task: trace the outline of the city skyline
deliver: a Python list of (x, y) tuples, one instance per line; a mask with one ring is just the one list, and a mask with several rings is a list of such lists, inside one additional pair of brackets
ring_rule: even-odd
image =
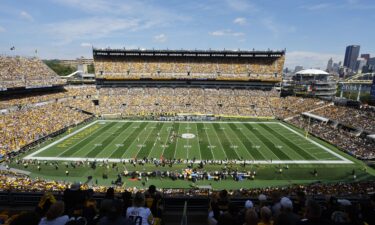
[[(277, 2), (269, 0), (261, 1), (233, 0), (176, 2), (172, 1), (162, 1), (78, 0), (37, 0), (30, 4), (25, 0), (14, 1), (6, 0), (0, 2), (0, 54), (31, 56), (37, 53), (39, 57), (49, 59), (72, 59), (81, 57), (92, 58), (91, 47), (166, 49), (208, 49), (279, 50), (286, 49), (286, 60), (285, 67), (292, 68), (300, 64), (305, 68), (316, 68), (325, 69), (330, 57), (335, 62), (344, 61), (345, 49), (347, 45), (361, 45), (361, 53), (375, 55), (375, 45), (368, 37), (375, 33), (370, 29), (363, 33), (364, 27), (368, 26), (375, 17), (371, 12), (375, 7), (375, 3), (369, 0), (335, 0), (328, 2), (315, 0), (311, 1), (290, 0)], [(14, 46), (14, 51), (9, 50)]]

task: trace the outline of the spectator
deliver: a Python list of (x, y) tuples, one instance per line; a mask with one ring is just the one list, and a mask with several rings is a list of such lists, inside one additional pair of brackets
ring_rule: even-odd
[(330, 221), (326, 220), (322, 217), (322, 211), (321, 207), (316, 201), (312, 200), (308, 200), (306, 206), (305, 218), (304, 218), (297, 224), (300, 225), (326, 225), (330, 224)]
[(39, 214), (40, 218), (44, 217), (47, 211), (49, 210), (50, 206), (56, 202), (56, 200), (53, 194), (52, 193), (47, 191), (48, 192), (45, 192), (40, 201), (36, 209), (36, 212)]
[(134, 197), (133, 202), (133, 206), (128, 208), (127, 210), (126, 217), (131, 219), (133, 221), (138, 225), (144, 225), (153, 224), (153, 216), (149, 208), (144, 207), (145, 205), (145, 197), (143, 193), (139, 192), (137, 192)]
[(258, 216), (254, 209), (249, 209), (246, 211), (245, 220), (245, 224), (243, 225), (257, 225), (258, 223)]
[(109, 189), (108, 187), (105, 197), (105, 199), (114, 199), (114, 190), (111, 186)]
[(39, 225), (65, 225), (69, 218), (67, 215), (63, 215), (65, 208), (64, 210), (65, 205), (64, 202), (60, 201), (57, 201), (57, 202), (53, 204), (47, 212), (46, 215), (46, 217), (43, 217), (40, 222)]
[(281, 208), (280, 209), (280, 213), (277, 217), (275, 221), (275, 224), (280, 225), (280, 224), (291, 225), (295, 225), (300, 220), (297, 214), (293, 213), (293, 205), (292, 201), (288, 198), (287, 197), (283, 197), (282, 199), (281, 197), (280, 204)]
[(71, 185), (70, 189), (66, 189), (64, 192), (63, 198), (66, 205), (66, 214), (69, 215), (78, 214), (82, 214), (78, 211), (82, 211), (86, 197), (86, 191), (80, 190), (81, 186), (79, 183), (75, 183)]
[[(133, 221), (122, 216), (123, 209), (122, 206), (122, 202), (119, 200), (113, 200), (108, 199), (107, 201), (110, 201), (111, 203), (109, 208), (106, 214), (103, 218), (101, 218), (98, 224), (99, 225), (135, 225), (135, 221)], [(141, 224), (143, 223), (138, 223)]]
[(124, 213), (122, 214), (126, 216), (127, 207), (128, 208), (132, 206), (132, 199), (131, 201), (132, 196), (131, 192), (130, 192), (126, 190), (124, 190), (126, 191), (122, 193), (123, 209)]
[(271, 225), (273, 224), (272, 217), (272, 213), (270, 209), (268, 207), (264, 206), (260, 209), (260, 223), (259, 221), (258, 225)]
[(10, 225), (38, 225), (40, 221), (40, 218), (36, 213), (32, 212), (24, 212), (14, 218), (9, 224)]

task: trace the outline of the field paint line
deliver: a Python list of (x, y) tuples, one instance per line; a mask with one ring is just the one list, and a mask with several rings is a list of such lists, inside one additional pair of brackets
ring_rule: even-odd
[[(130, 150), (130, 147), (135, 143), (136, 139), (138, 143), (139, 143), (138, 138), (142, 137), (141, 134), (145, 133), (146, 130), (149, 131), (149, 129), (151, 134), (153, 130), (152, 128), (148, 128), (149, 124), (146, 124), (146, 125), (143, 130), (138, 133), (138, 134), (131, 143), (128, 147), (127, 150)], [(138, 153), (142, 147), (140, 147), (139, 151), (138, 149), (136, 156), (135, 154), (135, 159)], [(143, 144), (141, 145), (144, 145), (147, 139), (148, 138), (145, 138)], [(127, 151), (126, 151), (122, 154), (121, 158), (122, 158)], [(135, 144), (136, 149), (138, 144)], [(150, 135), (149, 133), (147, 137)], [(146, 133), (147, 135), (147, 132)]]
[[(279, 140), (282, 141), (285, 146), (286, 144), (286, 147), (292, 147), (288, 145), (290, 144), (285, 143), (287, 142), (291, 143), (294, 147), (290, 149), (294, 150), (292, 151), (303, 158), (301, 159), (306, 159), (306, 157), (311, 157), (315, 159), (315, 160), (319, 160), (319, 158), (314, 155), (309, 152), (311, 151), (306, 150), (306, 140), (304, 143), (300, 143), (296, 142), (296, 143), (290, 139), (288, 135), (283, 135), (283, 132), (279, 133), (280, 132), (274, 132), (280, 137), (275, 137)], [(282, 140), (283, 139), (285, 140)]]
[[(214, 132), (216, 136), (218, 141), (221, 146), (221, 149), (224, 153), (226, 157), (227, 160), (228, 158), (228, 157), (221, 142), (219, 137), (216, 131), (214, 126), (212, 124), (213, 134)], [(236, 152), (237, 156), (238, 156), (238, 155)]]
[[(269, 152), (273, 155), (279, 160), (281, 159), (274, 153), (272, 149), (268, 148), (269, 147), (265, 144), (264, 143), (255, 133), (246, 127), (247, 126), (242, 125), (251, 135), (252, 136), (260, 143), (263, 145), (260, 147), (265, 147), (263, 148), (268, 150), (268, 152)], [(270, 157), (265, 157), (265, 159), (269, 158)], [(244, 132), (245, 136), (247, 135)], [(262, 150), (258, 151), (261, 152), (261, 151)], [(263, 155), (265, 156), (264, 153)], [(255, 142), (254, 144), (256, 144)]]
[[(233, 134), (235, 137), (244, 148), (244, 149), (246, 153), (244, 154), (246, 154), (251, 158), (253, 158), (253, 156), (248, 152), (246, 147), (243, 144), (241, 140), (239, 140), (239, 138), (233, 131)], [(232, 131), (232, 129), (228, 126), (229, 127), (225, 127), (228, 129), (224, 129), (223, 132), (226, 137), (229, 141), (231, 145), (231, 146), (235, 146), (234, 145), (231, 138), (229, 138), (228, 134), (225, 132), (228, 130)], [(233, 149), (236, 153), (239, 159), (241, 158), (238, 152), (237, 153), (237, 149), (233, 148)], [(222, 128), (221, 124), (220, 127), (221, 128)]]
[[(166, 137), (166, 139), (163, 145), (166, 146), (167, 142), (168, 144), (168, 139), (169, 139), (172, 132), (172, 129), (169, 129), (168, 134)], [(167, 147), (162, 147), (162, 151), (160, 157), (160, 158), (163, 157), (164, 159), (164, 152), (166, 148)], [(168, 131), (168, 126), (167, 129)], [(150, 153), (149, 154), (150, 156)]]
[(156, 137), (155, 136), (155, 140), (154, 144), (151, 149), (148, 153), (147, 157), (148, 159), (151, 153), (152, 153), (155, 148), (157, 148), (158, 141), (158, 137), (159, 139), (161, 134), (162, 134), (161, 130), (162, 131), (165, 125), (164, 123), (163, 125), (159, 131), (158, 132), (160, 135)]
[(25, 157), (23, 158), (26, 159), (30, 159), (30, 157), (32, 157), (49, 148), (67, 139), (82, 131), (91, 126), (97, 123), (98, 123), (98, 119), (97, 121), (93, 121), (93, 122), (71, 133), (60, 139), (40, 149)]
[[(111, 144), (117, 141), (118, 141), (119, 137), (121, 137), (123, 139), (127, 138), (131, 133), (128, 134), (128, 135), (124, 135), (124, 137), (122, 137), (123, 134), (127, 134), (127, 132), (131, 129), (131, 123), (124, 131), (120, 132), (120, 133), (112, 142), (107, 145), (109, 146), (104, 146), (103, 151), (102, 149), (102, 153), (107, 147), (111, 146)], [(108, 151), (109, 154), (107, 154), (109, 158), (119, 147), (123, 147), (124, 146), (119, 146), (117, 147), (115, 143), (116, 148), (113, 148), (112, 151)], [(117, 144), (121, 144), (123, 143), (119, 143)], [(120, 127), (119, 129), (121, 129)]]
[[(147, 136), (144, 140), (143, 144), (139, 148), (135, 156), (136, 159), (138, 155), (142, 148), (147, 147), (145, 144), (152, 133), (153, 133), (154, 129), (156, 129), (156, 127), (154, 128), (155, 127), (150, 127), (149, 129), (150, 131)], [(148, 126), (144, 127), (147, 128), (147, 127)]]
[[(250, 142), (255, 145), (255, 143), (253, 143), (253, 141), (248, 137), (249, 136), (245, 134), (242, 129), (239, 129), (239, 132), (243, 134), (241, 135), (245, 135), (243, 136)], [(264, 159), (268, 158), (266, 157), (265, 156), (262, 152), (263, 151), (258, 151), (256, 148), (255, 152), (256, 151), (260, 152), (258, 153), (263, 156)], [(240, 128), (238, 126), (234, 125), (236, 128)], [(241, 140), (242, 145), (244, 145), (242, 142)], [(254, 146), (251, 146), (252, 149)], [(277, 157), (275, 154), (276, 158), (277, 158)]]
[[(246, 160), (245, 162), (248, 164), (303, 164), (351, 164), (354, 163), (350, 161), (336, 160), (272, 160), (272, 162), (269, 160)], [(29, 159), (41, 160), (48, 161), (98, 161), (119, 162), (129, 162), (134, 159), (131, 158), (123, 159), (119, 159), (97, 158), (82, 158), (76, 157), (72, 158), (66, 157), (30, 157)], [(244, 160), (230, 160), (228, 161), (233, 162), (237, 164), (243, 164)], [(214, 160), (215, 163), (225, 162), (227, 160)], [(199, 163), (204, 160), (196, 160), (196, 163)]]
[[(209, 145), (212, 146), (212, 144), (210, 140), (209, 136), (206, 129), (203, 129), (207, 138)], [(214, 161), (215, 159), (213, 148), (209, 148), (213, 157)], [(206, 125), (204, 125), (204, 128), (206, 128)], [(226, 156), (225, 152), (224, 153)]]
[[(179, 143), (180, 138), (176, 138), (176, 144), (173, 158), (175, 159), (176, 158), (176, 154), (178, 149)], [(180, 132), (180, 130), (182, 130), (186, 127), (180, 126), (179, 127), (179, 128), (177, 132), (177, 137), (179, 134), (183, 135), (181, 134), (185, 132), (184, 131)]]
[[(79, 149), (72, 154), (71, 155), (71, 156), (78, 155), (78, 156), (83, 153), (85, 155), (86, 155), (93, 151), (97, 145), (102, 146), (103, 141), (111, 136), (117, 132), (103, 132), (93, 140), (89, 142), (80, 149)], [(117, 131), (121, 129), (122, 128), (114, 127), (111, 130), (113, 129)], [(70, 149), (69, 147), (67, 150), (60, 154), (58, 156)], [(103, 148), (105, 148), (109, 146), (108, 144), (107, 146), (103, 146)], [(94, 148), (92, 148), (92, 144), (94, 144)], [(95, 143), (97, 141), (100, 143)], [(102, 148), (101, 152), (103, 150)], [(76, 145), (79, 143), (75, 144)], [(122, 125), (121, 127), (123, 127)], [(86, 150), (85, 148), (86, 146)], [(87, 151), (89, 152), (86, 152)]]
[(306, 138), (301, 134), (287, 126), (282, 123), (278, 123), (282, 126), (296, 134), (303, 138), (304, 138), (315, 145), (321, 148), (335, 156), (341, 159), (346, 162), (350, 163), (354, 163), (353, 162), (344, 157), (328, 148), (324, 146), (309, 138)]
[(96, 121), (105, 122), (138, 122), (143, 123), (141, 122), (158, 123), (210, 123), (208, 124), (217, 123), (243, 123), (258, 124), (262, 123), (263, 124), (278, 124), (280, 123), (276, 121), (272, 122), (266, 122), (258, 121), (260, 122), (254, 121), (242, 121), (244, 122), (238, 121), (160, 121), (150, 120), (152, 121), (144, 120), (98, 120)]

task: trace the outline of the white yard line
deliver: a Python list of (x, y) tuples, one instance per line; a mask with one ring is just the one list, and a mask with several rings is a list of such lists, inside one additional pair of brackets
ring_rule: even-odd
[[(97, 123), (104, 122), (140, 122), (163, 123), (171, 123), (175, 122), (180, 123), (206, 123), (210, 124), (215, 123), (230, 123), (241, 124), (245, 123), (254, 124), (279, 124), (293, 133), (305, 139), (314, 145), (319, 147), (331, 154), (342, 160), (272, 160), (272, 162), (269, 160), (246, 160), (246, 163), (253, 164), (353, 164), (353, 162), (344, 157), (328, 148), (309, 138), (306, 138), (301, 134), (287, 126), (279, 122), (249, 122), (213, 121), (143, 121), (121, 120), (97, 120), (83, 127), (48, 145), (23, 158), (26, 159), (47, 160), (60, 161), (98, 161), (107, 160), (110, 162), (121, 162), (122, 160), (129, 161), (132, 159), (123, 159), (93, 158), (71, 157), (40, 157), (34, 156), (41, 152), (71, 137), (85, 129)], [(209, 137), (206, 130), (205, 131), (206, 136), (210, 145), (212, 145)], [(215, 161), (219, 162), (222, 160), (215, 160), (214, 151), (211, 150), (212, 154)], [(224, 150), (220, 141), (219, 140), (219, 144), (220, 144), (225, 155), (226, 155)], [(199, 163), (203, 160), (198, 160), (195, 162)], [(242, 163), (244, 161), (238, 161), (238, 163)], [(259, 141), (258, 137), (254, 137)], [(217, 137), (216, 131), (214, 131), (214, 132)], [(132, 145), (135, 140), (133, 140)], [(168, 141), (168, 135), (167, 138)]]
[[(231, 146), (234, 146), (233, 142), (231, 140), (228, 136), (226, 132), (226, 128), (221, 126), (221, 124), (219, 129), (222, 129), (222, 131), (226, 137), (229, 142), (230, 142)], [(230, 150), (234, 150), (239, 159), (242, 157), (240, 156), (235, 148), (234, 148)], [(248, 155), (252, 158), (252, 157), (248, 151), (247, 151), (245, 146), (244, 146), (246, 151)], [(243, 145), (241, 141), (238, 141), (242, 144), (240, 145)], [(236, 134), (235, 136), (238, 138), (238, 137)], [(228, 127), (229, 129), (231, 128), (229, 127)]]
[[(208, 142), (209, 145), (212, 146), (213, 146), (211, 142), (206, 129), (203, 129), (207, 138)], [(212, 155), (214, 160), (215, 160), (214, 152), (212, 147), (208, 148), (210, 149)], [(207, 128), (205, 125), (203, 128)], [(197, 129), (198, 131), (198, 126)], [(225, 152), (224, 153), (226, 156)]]
[(279, 122), (250, 122), (242, 121), (244, 122), (236, 121), (156, 121), (138, 120), (102, 120), (98, 120), (96, 121), (105, 122), (140, 122), (159, 123), (210, 123), (208, 124), (217, 123), (242, 123), (259, 124), (279, 124)]
[[(240, 133), (242, 133), (242, 134), (250, 143), (254, 144), (254, 145), (251, 146), (252, 149), (254, 146), (256, 144), (250, 139), (249, 138), (244, 132), (243, 134), (242, 130), (243, 129), (238, 129)], [(245, 147), (246, 150), (253, 159), (254, 157), (254, 161), (255, 160), (254, 156), (249, 152), (248, 152), (246, 147), (242, 142), (240, 139), (241, 144)], [(257, 151), (264, 157), (262, 158), (268, 158), (264, 156), (262, 152), (263, 151), (254, 150)], [(238, 128), (240, 127), (236, 126), (234, 127)], [(238, 139), (240, 138), (236, 135)], [(234, 129), (233, 132), (235, 132)], [(275, 154), (274, 155), (277, 157)]]
[[(25, 157), (24, 159), (30, 159), (35, 155), (36, 155), (45, 150), (63, 141), (71, 137), (85, 129), (99, 122), (97, 120), (77, 130), (54, 142), (40, 149)], [(88, 137), (91, 136), (90, 134)], [(81, 140), (82, 141), (85, 139)]]
[[(155, 141), (153, 146), (149, 152), (147, 156), (148, 159), (154, 149), (157, 148), (158, 139), (160, 136), (159, 134), (159, 136), (155, 138)], [(163, 128), (165, 125), (163, 125), (158, 132), (160, 135), (161, 133), (161, 132)]]
[[(264, 146), (265, 148), (263, 149), (268, 149), (269, 152), (275, 156), (275, 158), (279, 159), (279, 157), (271, 150), (273, 149), (267, 148), (269, 147), (265, 145), (262, 140), (260, 140), (258, 136), (255, 134), (249, 129), (245, 126), (243, 125), (244, 128), (248, 130), (251, 134), (251, 136), (252, 136), (260, 143), (264, 144)], [(251, 139), (249, 139), (249, 137), (244, 133), (243, 133), (246, 137), (247, 138), (251, 141)], [(263, 155), (261, 150), (259, 150), (260, 153), (264, 156), (265, 156), (264, 153)], [(252, 143), (255, 145), (258, 143)], [(263, 158), (267, 158), (269, 157), (265, 157)], [(271, 160), (270, 158), (269, 160)], [(242, 130), (241, 131), (242, 133)], [(258, 149), (257, 150), (258, 152)]]
[[(335, 160), (272, 160), (272, 162), (269, 161), (271, 160), (246, 160), (245, 162), (248, 164), (349, 164), (353, 163), (351, 161)], [(48, 160), (55, 161), (87, 161), (85, 160), (92, 161), (104, 161), (115, 162), (119, 162), (123, 161), (128, 162), (133, 159), (119, 159), (97, 158), (81, 158), (77, 157), (73, 158), (67, 157), (30, 157), (29, 159), (43, 160), (50, 161)], [(241, 164), (244, 162), (241, 160), (237, 160), (237, 164)], [(223, 160), (213, 160), (218, 163), (222, 161)], [(197, 163), (199, 163), (203, 160), (196, 160)]]
[(217, 139), (217, 141), (220, 145), (222, 150), (224, 153), (226, 157), (226, 159), (230, 160), (232, 159), (229, 159), (223, 146), (217, 133), (214, 126), (212, 125), (213, 132), (212, 130), (212, 132), (216, 135)]
[(296, 134), (301, 137), (304, 138), (310, 142), (326, 151), (339, 158), (343, 161), (344, 161), (348, 163), (353, 163), (353, 162), (342, 156), (328, 148), (320, 144), (309, 138), (306, 138), (301, 134), (287, 126), (281, 123), (278, 123), (282, 126)]
[[(173, 127), (173, 125), (171, 129), (170, 128), (168, 134), (164, 143), (163, 146), (167, 146), (166, 145), (168, 142), (168, 140), (171, 134)], [(164, 159), (164, 152), (166, 147), (163, 147), (163, 149), (160, 157), (163, 157)]]

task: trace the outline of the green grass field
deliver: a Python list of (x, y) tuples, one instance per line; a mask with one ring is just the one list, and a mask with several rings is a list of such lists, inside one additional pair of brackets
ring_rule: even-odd
[(312, 139), (277, 121), (271, 122), (176, 122), (136, 121), (107, 121), (98, 120), (79, 129), (27, 156), (26, 159), (75, 161), (80, 160), (108, 160), (112, 162), (117, 162), (122, 160), (149, 158), (212, 160), (245, 160), (252, 163), (265, 164), (278, 163), (299, 164), (351, 164), (351, 161), (332, 150), (329, 146), (323, 145)]
[[(187, 162), (176, 163), (171, 167), (156, 167), (151, 163), (143, 165), (133, 165), (126, 162), (130, 159), (151, 158), (159, 159), (163, 158), (167, 159), (172, 158), (180, 159), (213, 160), (218, 163), (205, 164), (203, 171), (217, 171), (224, 168), (242, 171), (257, 171), (257, 176), (255, 180), (245, 180), (241, 182), (235, 182), (231, 179), (219, 181), (201, 180), (197, 181), (196, 185), (210, 185), (215, 189), (230, 189), (280, 186), (318, 182), (335, 183), (374, 179), (375, 171), (359, 160), (351, 157), (326, 142), (311, 136), (305, 137), (304, 131), (283, 122), (274, 120), (268, 121), (248, 121), (234, 122), (230, 121), (206, 122), (170, 122), (148, 121), (97, 120), (87, 124), (81, 125), (55, 138), (48, 140), (33, 150), (18, 157), (20, 159), (34, 159), (42, 164), (33, 163), (25, 167), (21, 163), (11, 162), (12, 167), (29, 171), (30, 177), (72, 182), (85, 182), (88, 176), (93, 176), (92, 182), (96, 181), (102, 185), (112, 185), (111, 182), (117, 178), (117, 174), (127, 171), (171, 171), (180, 172), (191, 164)], [(167, 188), (191, 188), (191, 181), (187, 180), (172, 181), (170, 178), (150, 178), (146, 185), (154, 184), (158, 187)], [(56, 161), (86, 161), (84, 160), (98, 161), (98, 166), (95, 170), (86, 164), (75, 168), (61, 164), (58, 170), (52, 165)], [(124, 185), (142, 187), (142, 181), (125, 179)], [(225, 166), (219, 162), (226, 159), (237, 159), (238, 164), (229, 163)], [(115, 163), (121, 161), (115, 168), (107, 167), (103, 160)], [(318, 177), (312, 174), (313, 169), (318, 171)], [(103, 179), (102, 174), (108, 174), (108, 179)], [(356, 180), (352, 174), (352, 170), (356, 171)], [(66, 170), (70, 172), (69, 176), (64, 175)], [(283, 173), (279, 173), (279, 168), (283, 168)], [(243, 160), (247, 162), (244, 166)]]

